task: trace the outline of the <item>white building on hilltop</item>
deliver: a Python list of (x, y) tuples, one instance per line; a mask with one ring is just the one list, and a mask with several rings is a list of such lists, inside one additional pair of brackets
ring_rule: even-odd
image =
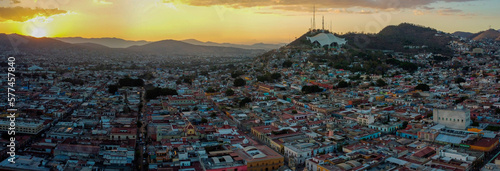
[(339, 47), (344, 45), (348, 42), (343, 38), (340, 38), (336, 36), (331, 33), (320, 33), (312, 37), (306, 37), (311, 43), (320, 45), (320, 47), (328, 46), (329, 47)]

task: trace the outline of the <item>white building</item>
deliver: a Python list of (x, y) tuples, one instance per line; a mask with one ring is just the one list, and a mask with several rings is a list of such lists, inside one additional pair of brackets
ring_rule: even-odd
[(471, 121), (470, 116), (470, 110), (468, 109), (463, 109), (463, 107), (459, 107), (456, 109), (434, 109), (433, 112), (433, 119), (434, 123), (445, 125), (446, 127), (454, 129), (460, 129), (464, 130), (465, 129), (469, 126)]
[(308, 40), (312, 43), (316, 43), (320, 45), (322, 47), (326, 46), (331, 47), (337, 47), (345, 45), (347, 42), (344, 38), (340, 38), (336, 36), (331, 33), (320, 33), (312, 37), (307, 37), (307, 41)]

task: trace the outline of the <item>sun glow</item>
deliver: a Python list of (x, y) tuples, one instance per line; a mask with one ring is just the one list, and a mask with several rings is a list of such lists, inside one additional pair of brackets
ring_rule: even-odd
[(46, 37), (47, 35), (47, 33), (45, 29), (41, 28), (34, 28), (31, 33), (30, 35), (37, 38)]

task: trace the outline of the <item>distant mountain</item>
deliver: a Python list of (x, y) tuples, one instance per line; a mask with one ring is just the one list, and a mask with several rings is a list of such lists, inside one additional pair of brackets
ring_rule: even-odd
[(137, 52), (141, 52), (157, 54), (178, 55), (185, 55), (208, 56), (231, 56), (252, 55), (262, 53), (265, 51), (263, 50), (256, 50), (236, 48), (230, 47), (208, 46), (196, 45), (180, 41), (172, 40), (165, 40), (151, 43), (145, 45), (137, 46), (132, 46), (125, 49)]
[(475, 34), (470, 37), (473, 40), (479, 41), (482, 40), (495, 40), (499, 38), (500, 36), (500, 32), (496, 30), (492, 29), (488, 29), (490, 30), (483, 31)]
[(185, 56), (221, 56), (225, 57), (244, 56), (253, 56), (265, 52), (265, 50), (257, 49), (245, 49), (229, 47), (207, 46), (196, 45), (174, 40), (166, 40), (150, 43), (143, 45), (136, 45), (126, 48), (111, 48), (95, 43), (74, 43), (74, 44), (65, 42), (51, 38), (35, 38), (33, 37), (14, 34), (9, 35), (5, 34), (0, 34), (0, 51), (9, 51), (14, 49), (10, 40), (9, 37), (16, 39), (23, 39), (22, 43), (16, 46), (19, 51), (24, 52), (39, 53), (45, 55), (51, 55), (51, 53), (56, 53), (60, 56), (79, 54), (85, 54), (92, 55), (104, 53), (109, 54), (123, 55), (124, 54), (135, 54), (139, 53), (144, 54), (152, 54), (168, 56), (170, 55)]
[(75, 44), (78, 43), (90, 43), (97, 44), (105, 46), (112, 48), (125, 48), (136, 45), (144, 45), (149, 43), (151, 42), (143, 41), (133, 41), (116, 38), (92, 38), (72, 37), (66, 37), (62, 38), (53, 38), (64, 42)]
[[(415, 52), (424, 51), (448, 55), (452, 55), (452, 50), (446, 46), (453, 39), (448, 35), (432, 28), (430, 28), (408, 23), (403, 23), (396, 26), (387, 26), (376, 34), (348, 33), (339, 37), (345, 37), (348, 41), (349, 45), (356, 48), (368, 49), (391, 50), (398, 52)], [(408, 48), (411, 47), (421, 47), (425, 45), (427, 48)]]
[(74, 43), (74, 45), (76, 45), (84, 47), (88, 47), (98, 49), (108, 49), (109, 47), (103, 45), (92, 43)]
[(54, 39), (50, 38), (37, 38), (15, 34), (0, 34), (0, 46), (7, 48), (12, 48), (12, 44), (9, 39), (15, 39), (15, 41), (20, 43), (15, 47), (22, 50), (26, 50), (28, 51), (38, 49), (51, 49), (56, 48), (61, 49), (70, 48), (74, 48), (91, 47), (87, 45), (80, 45), (68, 43)]
[(457, 31), (457, 32), (452, 33), (452, 35), (459, 36), (459, 37), (468, 38), (472, 36), (473, 34), (474, 36), (474, 33), (466, 32)]
[(204, 42), (194, 39), (187, 39), (185, 40), (180, 40), (183, 42), (195, 45), (210, 46), (227, 47), (231, 47), (245, 49), (261, 49), (266, 50), (277, 49), (285, 45), (285, 43), (277, 44), (272, 44), (258, 43), (250, 45), (235, 44), (227, 43), (219, 43), (213, 42), (207, 41), (209, 42)]
[[(116, 38), (93, 38), (71, 37), (65, 37), (61, 38), (53, 38), (61, 41), (74, 44), (87, 43), (91, 43), (106, 46), (112, 48), (127, 48), (133, 46), (138, 46), (145, 45), (153, 42), (143, 41), (133, 41)], [(268, 44), (260, 43), (249, 45), (235, 44), (227, 43), (205, 42), (200, 41), (195, 39), (187, 39), (185, 40), (180, 40), (183, 42), (195, 45), (209, 46), (226, 47), (231, 47), (245, 49), (258, 49), (267, 50), (276, 49), (281, 47), (285, 45), (284, 43), (280, 44)]]

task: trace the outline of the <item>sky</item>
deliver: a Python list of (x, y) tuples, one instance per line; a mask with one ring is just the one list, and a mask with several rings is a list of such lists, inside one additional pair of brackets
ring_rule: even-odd
[(302, 35), (312, 27), (313, 9), (316, 9), (315, 28), (323, 28), (322, 20), (324, 16), (324, 28), (337, 33), (355, 32), (376, 33), (388, 25), (395, 25), (406, 22), (434, 28), (451, 33), (457, 31), (477, 32), (486, 30), (490, 28), (500, 29), (500, 0), (495, 0), (0, 0), (0, 33), (14, 33), (38, 37), (82, 37), (89, 38), (114, 37), (130, 40), (140, 40), (155, 41), (169, 39), (179, 40), (194, 39), (205, 41), (246, 44), (261, 43), (287, 43)]

